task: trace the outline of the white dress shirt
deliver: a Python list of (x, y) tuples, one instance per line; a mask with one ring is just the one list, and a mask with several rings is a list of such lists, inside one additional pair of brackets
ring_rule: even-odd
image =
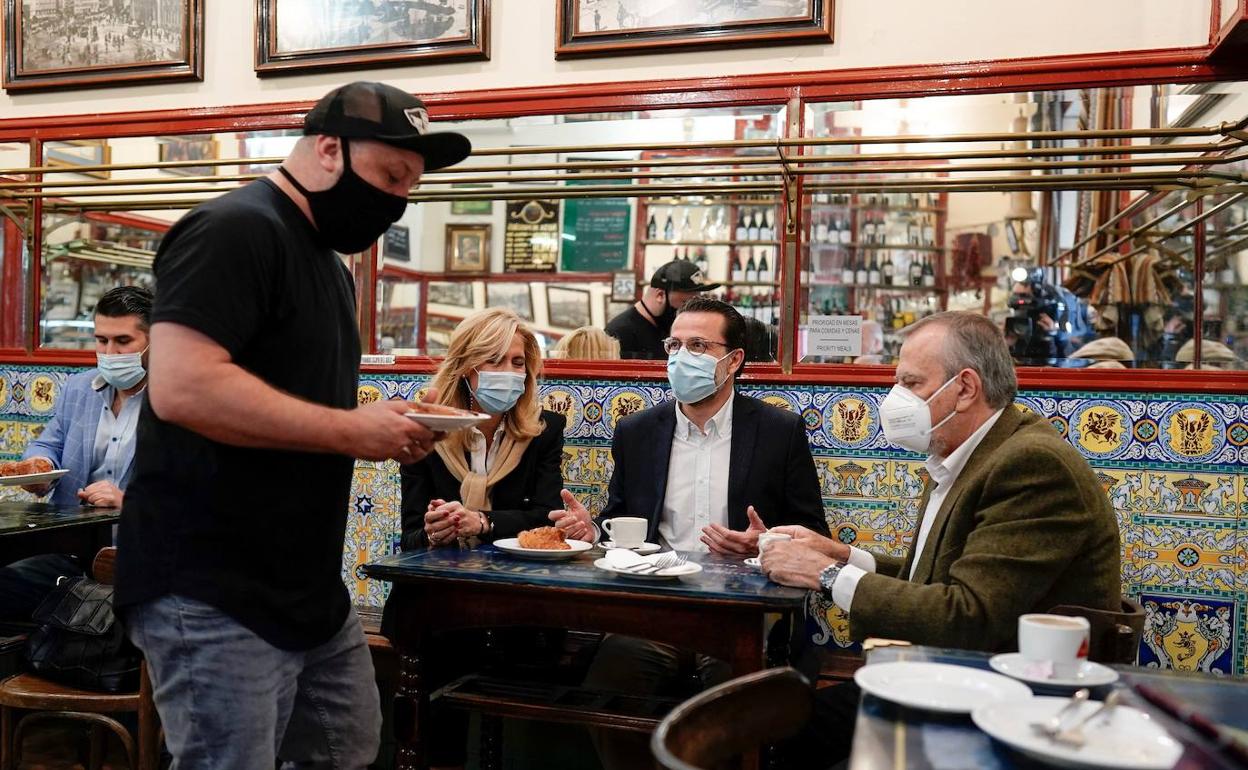
[(116, 396), (116, 389), (105, 382), (101, 375), (92, 380), (92, 387), (102, 394), (104, 402), (93, 445), (92, 466), (89, 476), (89, 483), (107, 481), (124, 490), (127, 480), (122, 477), (126, 468), (134, 454), (137, 424), (142, 402), (142, 393), (146, 386), (124, 400), (120, 412), (114, 416), (112, 404)]
[(730, 395), (724, 406), (706, 423), (705, 430), (700, 429), (685, 416), (677, 404), (676, 411), (676, 424), (671, 447), (665, 497), (658, 529), (661, 542), (677, 551), (708, 553), (708, 547), (700, 541), (702, 529), (713, 523), (728, 526), (728, 491), (734, 393)]
[[(929, 456), (925, 462), (925, 466), (934, 484), (923, 512), (915, 544), (915, 558), (906, 579), (912, 577), (925, 547), (931, 528), (946, 497), (971, 456), (987, 434), (999, 419), (1004, 410), (998, 410), (947, 457)], [(863, 575), (876, 570), (875, 558), (868, 552), (851, 546), (851, 552), (847, 565), (842, 569), (833, 585), (833, 602), (847, 611), (851, 611), (853, 596)]]
[(470, 427), (466, 445), (470, 453), (470, 469), (474, 474), (487, 475), (490, 469), (494, 466), (505, 431), (505, 420), (500, 420), (488, 449), (486, 447), (486, 440), (484, 434), (476, 427)]

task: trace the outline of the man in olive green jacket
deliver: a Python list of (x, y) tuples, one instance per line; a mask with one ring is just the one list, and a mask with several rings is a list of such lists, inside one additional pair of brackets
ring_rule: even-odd
[[(875, 636), (903, 639), (919, 644), (996, 651), (1014, 650), (1018, 616), (1066, 604), (1118, 611), (1121, 602), (1119, 534), (1112, 508), (1084, 458), (1043, 420), (1012, 405), (1018, 386), (1003, 334), (984, 317), (968, 313), (940, 313), (908, 328), (897, 368), (897, 384), (878, 410), (886, 438), (908, 449), (928, 454), (926, 465), (931, 478), (920, 506), (920, 518), (906, 560), (871, 554), (795, 526), (773, 529), (794, 536), (791, 541), (770, 542), (761, 556), (764, 571), (776, 582), (820, 591), (848, 613), (853, 639)], [(848, 752), (858, 693), (853, 687), (823, 689), (815, 714), (820, 724), (806, 735), (820, 762), (831, 763)]]

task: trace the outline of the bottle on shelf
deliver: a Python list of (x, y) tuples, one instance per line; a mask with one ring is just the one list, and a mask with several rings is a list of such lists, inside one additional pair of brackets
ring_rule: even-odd
[(762, 217), (762, 222), (760, 226), (760, 238), (763, 240), (775, 240), (774, 219), (770, 210), (764, 210)]
[(751, 211), (748, 221), (747, 228), (747, 240), (752, 241), (757, 241), (760, 239), (759, 234), (759, 227), (755, 212)]
[(840, 222), (837, 233), (837, 239), (842, 244), (848, 244), (852, 242), (853, 236), (850, 221), (847, 219), (842, 219)]
[(868, 270), (868, 283), (872, 286), (878, 286), (881, 282), (881, 272), (878, 260), (878, 256), (876, 252), (872, 252), (871, 259)]
[(887, 286), (892, 286), (894, 283), (894, 271), (890, 251), (885, 251), (884, 256), (884, 260), (880, 267), (880, 274), (879, 279), (881, 284)]
[(696, 258), (696, 263), (698, 267), (704, 274), (709, 272), (709, 261), (707, 257), (706, 249), (704, 246), (698, 248)]
[(651, 241), (656, 239), (657, 235), (657, 226), (654, 212), (652, 211), (649, 216), (646, 232), (646, 239)]
[(875, 243), (876, 233), (876, 223), (873, 216), (868, 215), (863, 225), (862, 232), (861, 243), (869, 245)]
[(688, 209), (683, 210), (680, 224), (678, 232), (680, 240), (685, 241), (693, 240), (694, 235), (691, 223)]
[(842, 265), (841, 278), (841, 283), (846, 286), (854, 284), (855, 274), (852, 258), (853, 257), (847, 252), (843, 254), (844, 260)]
[(924, 219), (922, 226), (922, 242), (924, 246), (930, 247), (935, 245), (934, 236), (934, 232), (930, 216)]
[(859, 257), (856, 263), (854, 277), (854, 282), (860, 286), (866, 286), (869, 282), (869, 274), (867, 265), (865, 259), (865, 255)]
[(817, 220), (815, 224), (813, 241), (819, 243), (827, 243), (829, 239), (828, 215), (824, 214), (818, 216)]
[(758, 264), (758, 276), (757, 280), (764, 283), (770, 283), (772, 280), (772, 274), (768, 259), (768, 250), (762, 250), (760, 260)]
[(669, 210), (664, 224), (663, 235), (664, 239), (670, 241), (675, 239), (675, 227), (670, 210)]
[(759, 281), (758, 267), (756, 262), (752, 253), (749, 256), (746, 266), (745, 273), (745, 279), (748, 284)]
[(924, 260), (921, 274), (923, 286), (930, 288), (936, 286), (936, 279), (932, 264), (933, 258), (930, 257)]
[(744, 210), (740, 210), (736, 226), (735, 239), (739, 241), (743, 241), (747, 240), (748, 234), (748, 226), (746, 222)]
[(909, 285), (912, 287), (922, 287), (922, 265), (917, 253), (911, 252), (910, 256), (909, 273)]

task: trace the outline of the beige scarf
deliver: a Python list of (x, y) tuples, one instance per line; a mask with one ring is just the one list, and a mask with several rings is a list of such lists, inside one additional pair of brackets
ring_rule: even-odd
[(472, 472), (464, 451), (464, 444), (460, 442), (440, 442), (434, 447), (454, 477), (461, 482), (460, 502), (466, 509), (478, 511), (491, 511), (491, 491), (496, 482), (505, 477), (517, 467), (531, 439), (515, 440), (509, 432), (504, 430), (493, 467), (485, 475)]

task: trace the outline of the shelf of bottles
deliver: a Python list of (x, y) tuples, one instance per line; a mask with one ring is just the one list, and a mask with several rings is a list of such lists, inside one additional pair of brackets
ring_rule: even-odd
[(780, 303), (777, 273), (780, 244), (777, 233), (778, 204), (775, 200), (753, 199), (697, 200), (687, 201), (652, 200), (646, 203), (645, 232), (641, 244), (642, 281), (647, 281), (659, 266), (673, 260), (693, 261), (703, 273), (706, 282), (721, 284), (721, 288), (710, 294), (733, 305), (745, 316), (770, 324), (778, 324)]

